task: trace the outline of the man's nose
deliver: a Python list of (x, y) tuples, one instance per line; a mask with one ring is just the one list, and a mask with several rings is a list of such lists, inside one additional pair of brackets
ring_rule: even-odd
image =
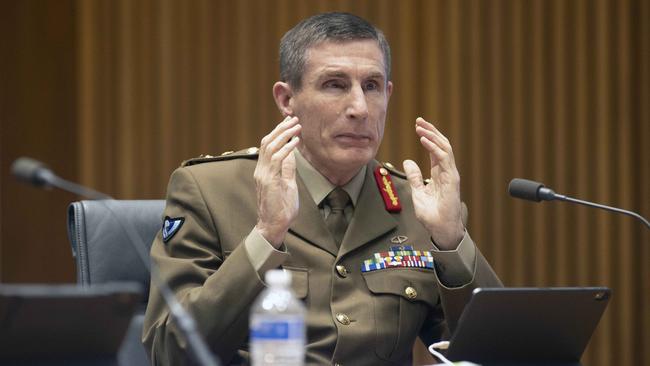
[(349, 104), (346, 113), (348, 118), (362, 121), (368, 118), (368, 107), (364, 91), (360, 85), (356, 85), (351, 89), (349, 97)]

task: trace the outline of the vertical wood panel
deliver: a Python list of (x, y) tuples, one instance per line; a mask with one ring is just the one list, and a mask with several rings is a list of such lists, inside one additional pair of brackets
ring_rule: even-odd
[[(531, 100), (532, 104), (532, 148), (530, 161), (532, 162), (532, 179), (544, 181), (546, 177), (545, 170), (547, 155), (547, 138), (541, 138), (547, 134), (547, 110), (543, 104), (545, 90), (548, 84), (544, 82), (546, 76), (544, 68), (545, 64), (545, 53), (550, 51), (543, 47), (544, 37), (547, 33), (544, 27), (547, 15), (545, 9), (545, 2), (537, 1), (532, 4), (532, 11), (535, 15), (532, 19), (533, 26), (532, 37), (532, 90)], [(533, 226), (532, 241), (535, 260), (533, 264), (534, 270), (533, 275), (536, 282), (545, 280), (548, 271), (547, 258), (545, 251), (549, 224), (546, 219), (547, 207), (535, 208), (532, 219), (538, 224)]]
[[(553, 5), (554, 11), (552, 30), (553, 34), (552, 41), (554, 45), (553, 60), (554, 71), (551, 76), (553, 81), (554, 91), (550, 102), (553, 107), (554, 115), (551, 125), (553, 142), (556, 147), (553, 152), (552, 166), (555, 184), (560, 187), (567, 187), (566, 163), (569, 155), (567, 139), (568, 131), (565, 127), (569, 122), (566, 118), (566, 104), (568, 96), (568, 88), (565, 58), (568, 52), (566, 42), (569, 32), (566, 26), (566, 7), (562, 1), (555, 1)], [(569, 267), (566, 249), (558, 246), (562, 239), (561, 235), (566, 235), (568, 216), (566, 210), (559, 210), (556, 214), (557, 228), (551, 237), (552, 245), (552, 255), (555, 266), (552, 277), (555, 283), (561, 284), (566, 283)]]
[[(487, 143), (484, 152), (491, 158), (490, 171), (481, 177), (493, 192), (503, 187), (505, 157), (503, 152), (506, 147), (503, 139), (505, 132), (504, 109), (509, 105), (503, 102), (505, 95), (504, 81), (506, 74), (504, 51), (506, 50), (504, 41), (506, 17), (505, 13), (507, 6), (492, 6), (488, 15), (489, 29), (484, 40), (491, 45), (487, 62), (489, 66), (486, 71), (488, 75), (489, 96), (486, 100), (486, 107), (485, 114), (489, 122)], [(492, 259), (497, 267), (504, 264), (506, 248), (502, 233), (504, 228), (503, 211), (503, 201), (499, 196), (489, 195), (487, 199), (490, 203), (489, 209), (493, 214), (493, 222), (490, 226), (491, 234), (491, 241), (494, 245)]]
[[(594, 157), (598, 162), (595, 173), (596, 181), (596, 195), (606, 202), (611, 202), (610, 187), (611, 181), (609, 177), (612, 170), (611, 158), (612, 152), (609, 127), (611, 118), (612, 106), (609, 99), (611, 87), (611, 46), (609, 37), (611, 24), (607, 20), (611, 15), (608, 8), (608, 1), (600, 0), (595, 4), (596, 16), (595, 20), (597, 24), (595, 35), (597, 40), (596, 47), (596, 86), (596, 113), (595, 120), (596, 138), (595, 142), (597, 147)], [(596, 266), (598, 270), (596, 278), (598, 282), (609, 285), (611, 284), (611, 261), (607, 254), (613, 238), (610, 214), (600, 211), (595, 213), (597, 221), (596, 235), (602, 239), (597, 242), (596, 251), (602, 254), (596, 257)], [(609, 364), (615, 363), (611, 358), (611, 342), (603, 342), (597, 349), (596, 356)], [(607, 334), (612, 334), (612, 325), (614, 316), (613, 314), (601, 320), (600, 329)], [(621, 299), (617, 296), (611, 300), (613, 304), (619, 304)]]
[[(511, 33), (512, 41), (513, 73), (512, 82), (513, 96), (512, 111), (513, 121), (512, 128), (513, 132), (512, 139), (512, 162), (514, 171), (522, 172), (527, 162), (528, 147), (525, 142), (525, 131), (523, 122), (526, 117), (525, 113), (524, 101), (528, 87), (525, 83), (524, 68), (524, 60), (526, 56), (524, 51), (525, 39), (524, 32), (525, 26), (523, 2), (515, 1), (513, 7), (513, 28)], [(511, 286), (522, 286), (526, 284), (524, 280), (526, 271), (525, 253), (529, 250), (526, 246), (526, 230), (524, 226), (519, 224), (509, 225), (511, 232), (508, 251), (511, 255), (509, 261), (513, 266), (509, 277), (513, 279), (509, 282)], [(520, 202), (515, 205), (511, 205), (511, 221), (524, 216), (524, 207)]]
[(393, 49), (395, 92), (391, 100), (381, 158), (400, 164), (404, 158), (413, 158), (423, 166), (428, 162), (412, 130), (415, 117), (421, 115), (436, 123), (452, 140), (462, 178), (463, 198), (470, 206), (470, 233), (508, 286), (572, 286), (605, 285), (613, 287), (615, 296), (586, 354), (585, 365), (642, 364), (650, 361), (650, 253), (648, 232), (630, 219), (559, 203), (538, 205), (512, 200), (504, 194), (509, 179), (518, 176), (541, 180), (564, 193), (650, 213), (650, 111), (649, 40), (650, 7), (646, 1), (466, 1), (309, 1), (285, 0), (273, 2), (200, 0), (191, 2), (173, 1), (79, 1), (79, 81), (78, 104), (80, 153), (77, 163), (83, 182), (122, 198), (162, 198), (169, 174), (182, 160), (201, 153), (217, 153), (254, 146), (280, 119), (270, 92), (278, 73), (277, 45), (282, 34), (303, 17), (326, 10), (352, 11), (373, 20), (386, 34)]
[[(471, 119), (469, 123), (469, 131), (463, 135), (463, 142), (471, 144), (472, 151), (480, 149), (483, 143), (487, 140), (484, 134), (488, 126), (482, 107), (485, 102), (485, 96), (487, 87), (484, 83), (484, 74), (483, 58), (485, 49), (481, 31), (485, 25), (483, 7), (475, 5), (471, 8), (470, 22), (475, 25), (471, 30), (471, 56), (474, 61), (471, 65), (470, 77), (473, 81), (472, 91), (468, 98), (471, 103)], [(486, 165), (483, 160), (471, 152), (471, 157), (465, 166), (459, 165), (462, 179), (461, 184), (462, 188), (469, 187), (469, 192), (463, 191), (471, 211), (468, 224), (473, 236), (480, 238), (486, 238), (488, 225), (483, 225), (477, 220), (487, 208), (484, 198), (488, 194), (482, 180), (485, 176), (484, 171)], [(435, 84), (428, 84), (435, 86), (431, 88), (433, 93), (445, 93)], [(488, 246), (484, 251), (490, 258), (494, 257)]]
[[(631, 161), (630, 147), (632, 146), (630, 138), (631, 126), (630, 104), (631, 99), (630, 86), (631, 81), (629, 77), (631, 71), (630, 26), (629, 12), (630, 6), (629, 1), (619, 1), (616, 7), (617, 17), (616, 46), (617, 65), (614, 70), (616, 74), (618, 95), (615, 101), (618, 111), (614, 116), (618, 124), (617, 133), (617, 142), (616, 161)], [(631, 287), (625, 285), (634, 281), (632, 269), (632, 245), (625, 245), (613, 250), (619, 255), (614, 255), (615, 272), (617, 279), (613, 285), (619, 289), (617, 296), (620, 300), (621, 310), (617, 317), (618, 333), (615, 345), (619, 350), (623, 350), (627, 344), (633, 344), (635, 337), (634, 316), (635, 311), (634, 300), (634, 295)], [(631, 164), (616, 164), (614, 183), (616, 187), (630, 186), (634, 184), (629, 178), (633, 176)], [(615, 239), (623, 243), (633, 243), (632, 231), (634, 223), (629, 220), (623, 220), (619, 226), (619, 233)], [(633, 201), (630, 190), (623, 190), (614, 188), (614, 201), (625, 207), (632, 207)], [(615, 361), (624, 364), (640, 364), (637, 356), (631, 353), (622, 353), (620, 358)]]
[[(635, 102), (635, 120), (633, 126), (640, 126), (639, 133), (635, 135), (634, 144), (635, 157), (632, 161), (632, 169), (635, 173), (635, 182), (638, 188), (635, 192), (635, 209), (640, 210), (646, 218), (650, 209), (650, 192), (648, 188), (650, 180), (650, 147), (647, 142), (650, 135), (650, 20), (650, 2), (639, 1), (633, 3), (632, 11), (635, 27), (634, 48), (638, 51), (634, 53), (635, 66), (634, 70), (638, 72), (630, 75), (630, 80), (637, 80), (632, 87), (632, 92), (636, 95)], [(647, 231), (639, 233), (635, 228), (634, 233), (635, 242), (639, 244), (634, 248), (636, 257), (639, 270), (632, 273), (640, 273), (631, 289), (640, 297), (638, 312), (634, 314), (636, 328), (635, 349), (646, 350), (641, 353), (640, 364), (650, 364), (650, 310), (650, 266), (647, 265), (650, 258), (650, 235)]]
[[(576, 157), (577, 183), (575, 187), (576, 192), (586, 192), (586, 187), (590, 181), (590, 175), (587, 169), (587, 162), (590, 158), (586, 152), (588, 141), (587, 131), (591, 129), (590, 125), (588, 96), (589, 84), (588, 86), (587, 63), (587, 16), (585, 8), (589, 5), (583, 0), (576, 3), (577, 23), (577, 30), (578, 34), (574, 46), (577, 51), (575, 61), (576, 103), (574, 116), (577, 129), (582, 132), (576, 135)], [(576, 227), (577, 237), (576, 243), (578, 250), (576, 255), (578, 271), (577, 281), (584, 284), (588, 279), (588, 258), (590, 238), (589, 234), (590, 230), (585, 210), (581, 210), (578, 214)]]

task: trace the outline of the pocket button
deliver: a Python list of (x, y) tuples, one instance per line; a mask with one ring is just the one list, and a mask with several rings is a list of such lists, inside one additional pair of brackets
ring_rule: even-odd
[(338, 313), (336, 316), (337, 321), (342, 324), (344, 325), (348, 325), (350, 324), (350, 320), (348, 316), (346, 314)]
[(336, 268), (337, 272), (340, 276), (344, 278), (347, 277), (348, 273), (349, 273), (346, 267), (342, 265), (337, 265)]
[(413, 287), (409, 286), (405, 288), (405, 293), (407, 297), (407, 298), (411, 299), (411, 300), (416, 298), (417, 296), (417, 292)]

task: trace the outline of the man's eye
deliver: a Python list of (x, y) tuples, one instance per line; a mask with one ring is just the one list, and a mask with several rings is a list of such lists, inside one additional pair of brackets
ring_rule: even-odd
[(366, 83), (365, 90), (366, 90), (370, 91), (379, 89), (379, 84), (375, 81), (370, 81)]
[(325, 83), (325, 87), (328, 88), (343, 89), (345, 86), (342, 82), (338, 81), (329, 81)]

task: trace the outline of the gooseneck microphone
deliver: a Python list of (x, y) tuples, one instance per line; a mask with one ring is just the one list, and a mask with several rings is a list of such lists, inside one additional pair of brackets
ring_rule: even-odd
[(544, 184), (526, 179), (514, 178), (509, 184), (508, 191), (511, 196), (517, 198), (536, 202), (557, 200), (569, 202), (597, 208), (609, 211), (623, 214), (637, 218), (650, 228), (650, 224), (647, 219), (646, 219), (639, 214), (631, 211), (592, 202), (578, 199), (556, 193), (551, 189), (546, 187)]
[(81, 196), (96, 200), (103, 199), (112, 199), (109, 196), (91, 189), (63, 179), (59, 177), (42, 162), (26, 157), (20, 157), (13, 162), (12, 167), (12, 174), (17, 178), (22, 181), (37, 187), (46, 188), (55, 187)]
[(187, 341), (189, 352), (198, 364), (205, 366), (219, 366), (219, 362), (209, 349), (199, 332), (195, 320), (178, 301), (170, 287), (163, 280), (155, 263), (151, 262), (148, 253), (144, 250), (146, 246), (130, 222), (124, 222), (111, 206), (112, 198), (105, 194), (63, 179), (54, 174), (44, 163), (27, 157), (22, 157), (15, 160), (12, 166), (12, 173), (20, 180), (37, 187), (46, 188), (53, 187), (95, 200), (103, 205), (117, 221), (129, 240), (141, 261), (150, 273), (152, 282), (159, 290), (170, 311), (171, 315), (176, 321), (179, 329)]

